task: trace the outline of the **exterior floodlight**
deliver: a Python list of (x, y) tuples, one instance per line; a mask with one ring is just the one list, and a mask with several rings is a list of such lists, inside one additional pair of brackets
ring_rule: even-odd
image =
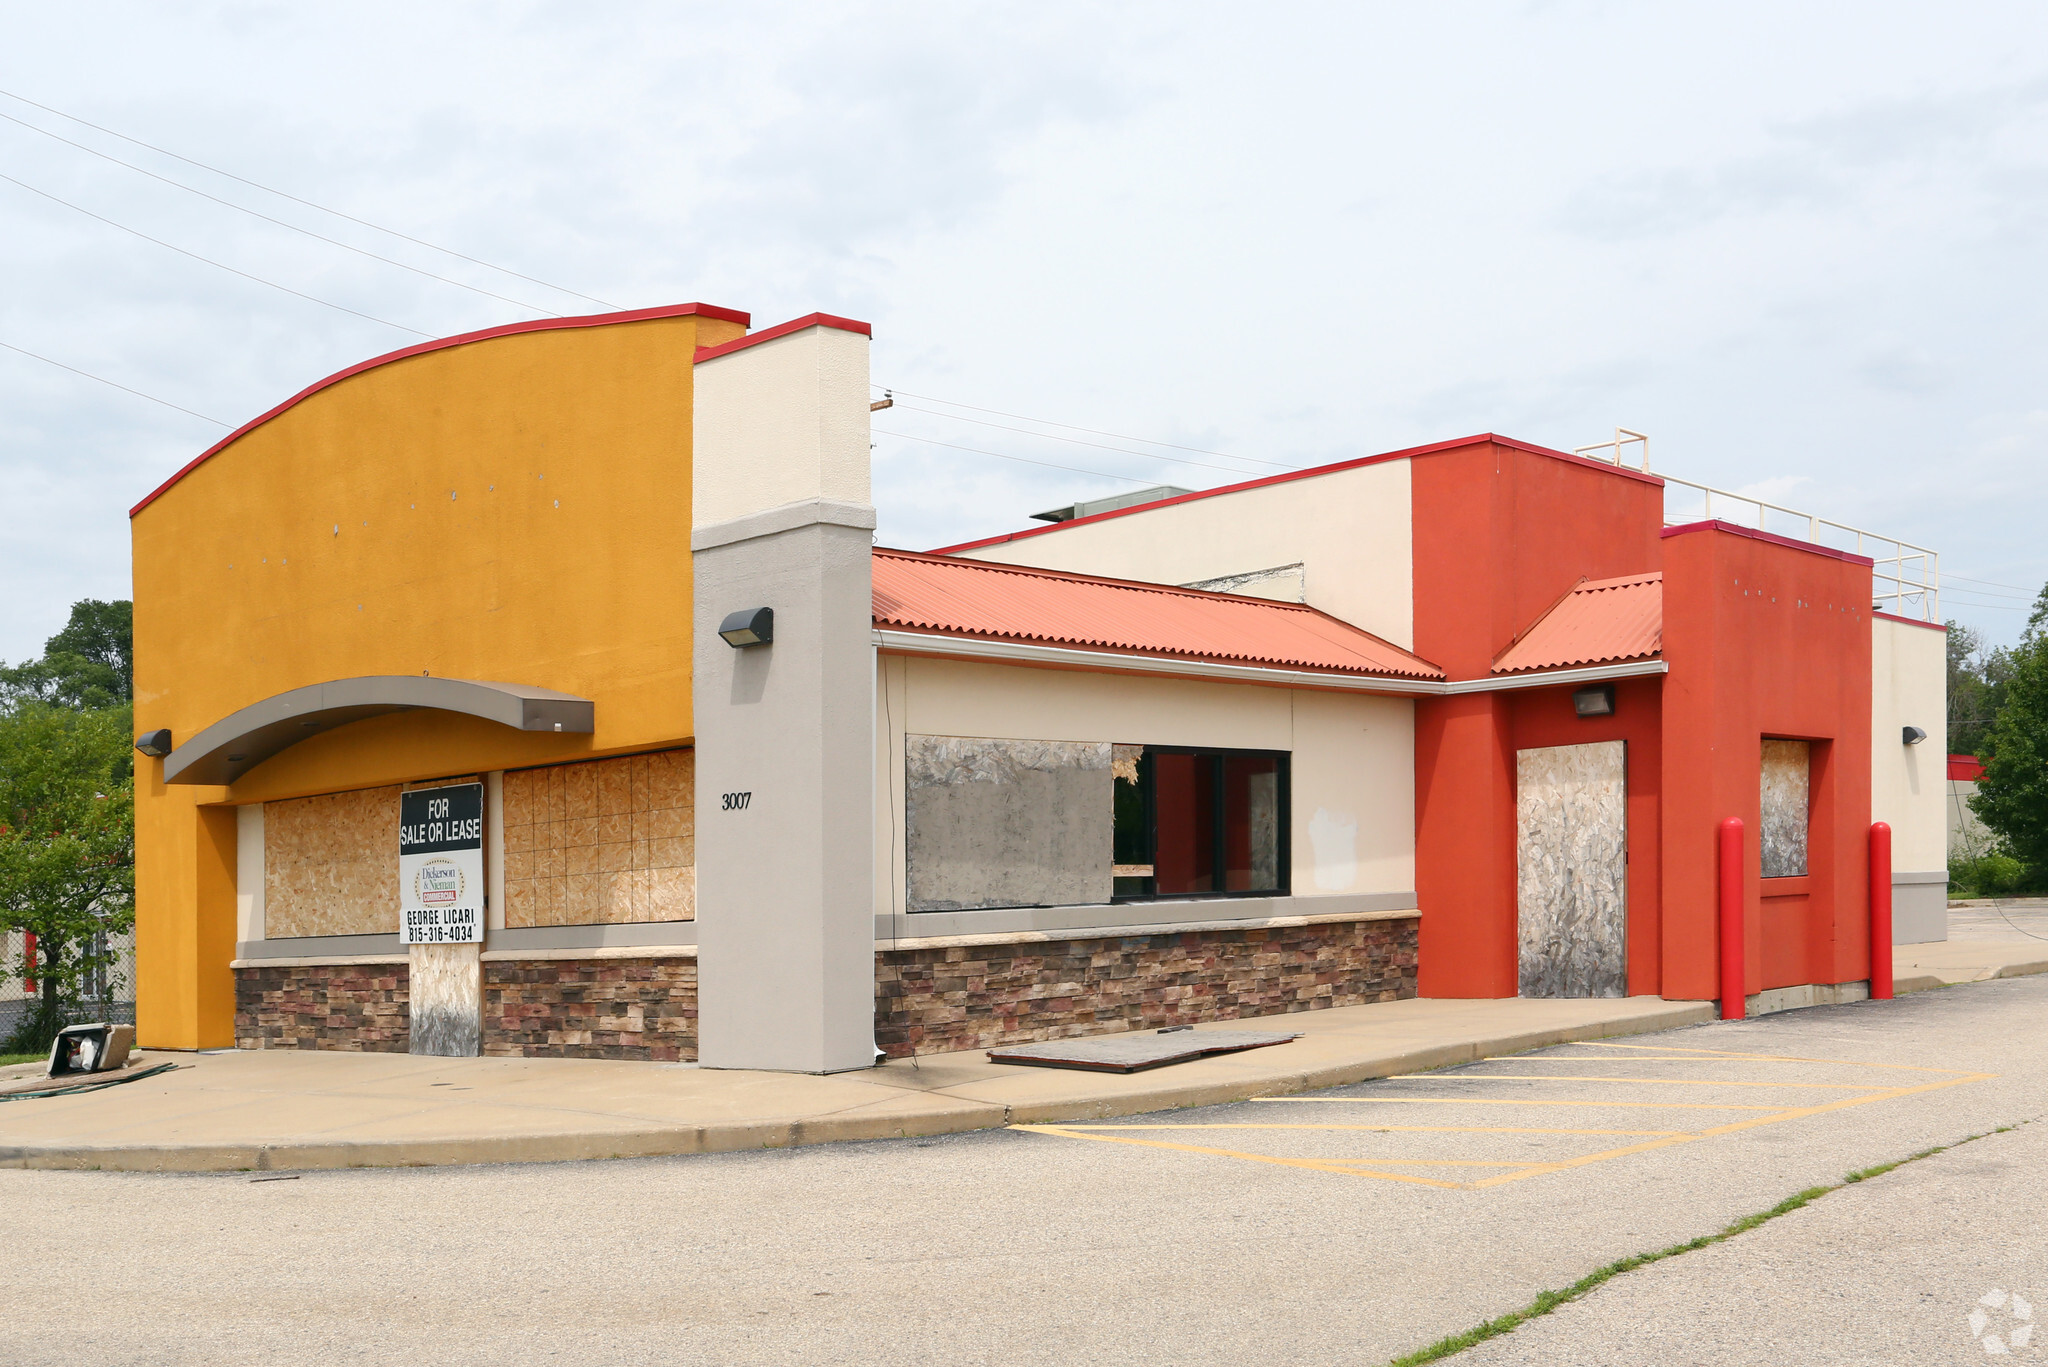
[(1601, 684), (1578, 689), (1572, 695), (1575, 712), (1580, 718), (1612, 716), (1615, 711), (1615, 690), (1612, 684)]
[(173, 748), (172, 732), (168, 729), (160, 729), (140, 735), (134, 743), (134, 748), (143, 755), (152, 758), (162, 758), (170, 754)]
[(1914, 726), (1908, 725), (1903, 727), (1902, 741), (1906, 745), (1916, 745), (1921, 743), (1926, 739), (1927, 733), (1924, 729)]
[(53, 1077), (76, 1073), (89, 1073), (115, 1070), (125, 1066), (134, 1042), (135, 1030), (132, 1025), (94, 1023), (69, 1026), (59, 1031), (52, 1044), (46, 1076)]
[(737, 610), (727, 615), (721, 623), (718, 634), (735, 649), (772, 643), (774, 614), (771, 607)]

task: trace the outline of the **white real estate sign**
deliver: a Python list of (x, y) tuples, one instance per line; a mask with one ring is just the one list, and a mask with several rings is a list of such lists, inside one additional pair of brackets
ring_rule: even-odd
[(483, 941), (485, 885), (482, 846), (483, 785), (461, 784), (402, 793), (399, 859), (402, 944), (476, 943)]

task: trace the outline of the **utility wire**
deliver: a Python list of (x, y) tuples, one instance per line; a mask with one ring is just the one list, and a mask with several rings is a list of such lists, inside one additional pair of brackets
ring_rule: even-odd
[[(950, 420), (976, 424), (1010, 432), (1069, 443), (1139, 457), (1185, 464), (1241, 476), (1258, 474), (1253, 471), (1156, 453), (1132, 450), (1050, 433), (1046, 433), (900, 403), (895, 406), (907, 411), (924, 413)], [(1290, 470), (1301, 467), (1287, 466)], [(1236, 457), (1226, 457), (1230, 459), (1244, 459)]]
[[(2038, 595), (2037, 591), (1975, 579), (1968, 576), (1945, 572), (1943, 576), (1944, 580), (1959, 580), (1972, 585), (1984, 585), (1983, 589), (1971, 589), (1975, 592), (1986, 592), (1989, 596), (2000, 597), (2016, 596), (2030, 600)], [(1996, 592), (2001, 589), (2012, 589), (2012, 594)]]
[(471, 256), (285, 192), (211, 165), (201, 162), (5, 90), (0, 90), (1, 95), (96, 131), (287, 200), (459, 259), (612, 309), (618, 309), (619, 305)]
[(0, 342), (0, 347), (112, 387), (133, 395), (225, 428), (232, 425), (217, 419), (194, 411), (103, 377), (6, 342)]
[[(1182, 445), (1073, 425), (964, 404), (893, 388), (891, 392), (927, 402), (937, 402), (953, 408), (961, 408), (1008, 418), (1123, 440), (1187, 451), (1196, 454), (1208, 455), (1289, 469), (1303, 468), (1283, 463)], [(884, 388), (880, 384), (873, 388)]]
[(235, 203), (59, 135), (11, 115), (0, 113), (0, 118), (39, 133), (89, 154), (205, 199), (272, 224), (389, 265), (534, 312), (560, 318), (559, 313), (453, 279), (327, 236)]
[(159, 239), (39, 189), (11, 176), (0, 173), (0, 178), (34, 194), (137, 237), (196, 260), (241, 277), (354, 316), (431, 340), (431, 334), (316, 297), (224, 264)]
[(909, 434), (876, 429), (878, 435), (893, 437), (975, 454), (988, 456), (1135, 484), (1147, 484), (1145, 480), (1021, 457), (915, 436)]

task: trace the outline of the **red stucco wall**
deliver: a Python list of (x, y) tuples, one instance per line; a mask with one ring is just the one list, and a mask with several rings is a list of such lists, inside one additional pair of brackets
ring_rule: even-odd
[[(1717, 996), (1715, 834), (1719, 821), (1732, 815), (1745, 821), (1748, 993), (1794, 984), (1853, 982), (1868, 976), (1867, 844), (1870, 808), (1871, 643), (1869, 562), (1753, 535), (1717, 524), (1669, 529), (1664, 540), (1664, 655), (1671, 668), (1662, 688), (1666, 774), (1662, 807), (1664, 902), (1662, 995), (1705, 1000)], [(1758, 835), (1761, 740), (1769, 736), (1813, 741), (1808, 878), (1761, 881)]]

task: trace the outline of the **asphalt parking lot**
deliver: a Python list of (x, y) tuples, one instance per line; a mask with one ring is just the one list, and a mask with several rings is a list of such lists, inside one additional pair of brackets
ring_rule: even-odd
[[(2048, 1305), (2048, 1268), (2020, 1149), (1996, 1172), (1983, 1165), (2048, 1106), (2048, 978), (2036, 976), (1568, 1047), (1315, 1093), (1108, 1121), (749, 1153), (583, 1163), (202, 1176), (0, 1170), (0, 1293), (28, 1311), (0, 1319), (0, 1361), (23, 1364), (549, 1363), (596, 1358), (652, 1363), (1382, 1363), (1510, 1310), (1618, 1259), (1687, 1241), (1849, 1173), (2015, 1124), (2022, 1127), (1853, 1187), (1725, 1243), (1616, 1278), (1589, 1298), (1472, 1351), (1477, 1362), (1939, 1362), (1930, 1352), (1984, 1355), (1965, 1318), (1993, 1288)], [(50, 1298), (53, 1269), (88, 1269), (96, 1292)]]

